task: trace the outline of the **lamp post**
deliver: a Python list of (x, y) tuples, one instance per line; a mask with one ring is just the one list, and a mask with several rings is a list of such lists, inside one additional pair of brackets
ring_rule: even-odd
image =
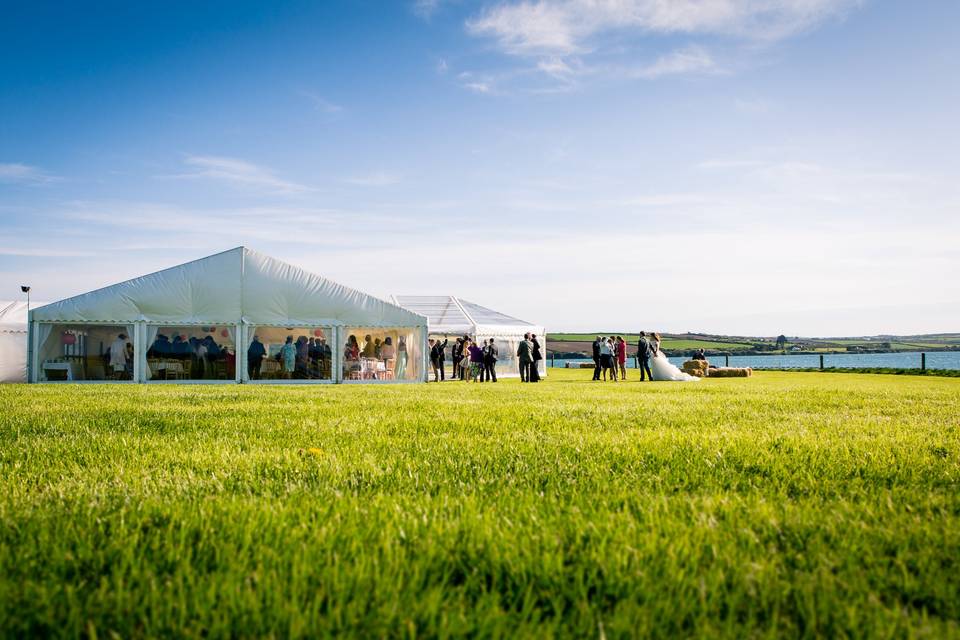
[(27, 298), (27, 382), (33, 382), (33, 338), (30, 315), (30, 291), (31, 287), (27, 285), (21, 285), (21, 291), (26, 294)]
[(21, 291), (26, 294), (27, 298), (27, 314), (29, 320), (30, 302), (30, 293), (31, 287), (26, 285), (21, 285)]

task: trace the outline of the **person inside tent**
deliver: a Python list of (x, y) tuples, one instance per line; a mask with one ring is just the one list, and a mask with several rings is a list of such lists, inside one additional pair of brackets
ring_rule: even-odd
[(225, 361), (227, 374), (227, 379), (232, 380), (236, 378), (236, 354), (231, 350), (229, 346), (225, 346), (221, 348), (221, 353)]
[(405, 338), (401, 336), (398, 341), (397, 350), (397, 361), (395, 373), (396, 379), (405, 379), (408, 356)]
[(329, 379), (331, 375), (332, 353), (331, 347), (327, 343), (325, 338), (318, 339), (319, 361), (319, 376), (324, 379)]
[(297, 349), (293, 342), (293, 336), (287, 336), (286, 340), (278, 355), (280, 361), (282, 366), (282, 376), (286, 379), (290, 379), (295, 371), (297, 356)]
[(362, 351), (362, 357), (371, 359), (376, 357), (376, 346), (372, 338), (369, 334), (365, 336), (365, 340)]
[(248, 349), (247, 357), (248, 359), (248, 378), (252, 380), (256, 380), (260, 379), (261, 373), (262, 362), (267, 353), (263, 344), (261, 343), (258, 335), (254, 335), (253, 339)]
[(306, 336), (300, 335), (295, 343), (296, 351), (296, 378), (309, 378), (309, 344)]
[(124, 333), (120, 333), (109, 347), (109, 364), (113, 379), (123, 379), (126, 371), (127, 337)]

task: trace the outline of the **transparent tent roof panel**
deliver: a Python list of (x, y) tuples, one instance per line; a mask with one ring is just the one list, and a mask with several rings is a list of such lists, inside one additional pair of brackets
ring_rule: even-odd
[(427, 316), (430, 327), (455, 326), (471, 326), (476, 325), (487, 326), (536, 327), (533, 324), (453, 296), (393, 296), (398, 305), (411, 311)]

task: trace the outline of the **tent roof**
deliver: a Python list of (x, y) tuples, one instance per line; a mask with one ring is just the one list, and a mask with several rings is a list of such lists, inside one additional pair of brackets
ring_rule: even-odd
[(500, 335), (507, 334), (521, 334), (529, 331), (542, 333), (542, 327), (454, 296), (434, 296), (396, 295), (391, 298), (402, 307), (423, 315), (427, 317), (430, 330), (436, 332), (492, 334)]
[(410, 311), (244, 247), (233, 249), (63, 300), (32, 310), (33, 319), (39, 321), (86, 322), (115, 322), (126, 323), (140, 321), (175, 324), (232, 323), (242, 319), (251, 324), (288, 326), (295, 325), (348, 325), (362, 327), (425, 326), (426, 318)]
[(27, 303), (24, 301), (0, 301), (0, 332), (27, 332)]

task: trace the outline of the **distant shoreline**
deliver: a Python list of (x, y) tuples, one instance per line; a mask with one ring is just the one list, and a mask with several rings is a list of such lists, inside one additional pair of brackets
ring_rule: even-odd
[[(690, 356), (701, 348), (709, 356), (786, 356), (793, 355), (890, 354), (916, 352), (947, 352), (960, 351), (960, 334), (951, 333), (902, 336), (889, 335), (839, 338), (769, 337), (729, 336), (700, 333), (666, 334), (662, 335), (662, 349), (668, 356)], [(596, 335), (622, 335), (627, 342), (627, 354), (634, 355), (639, 337), (637, 333), (598, 332), (594, 333), (559, 333), (547, 334), (547, 348), (552, 357), (560, 359), (591, 357), (593, 340)]]

